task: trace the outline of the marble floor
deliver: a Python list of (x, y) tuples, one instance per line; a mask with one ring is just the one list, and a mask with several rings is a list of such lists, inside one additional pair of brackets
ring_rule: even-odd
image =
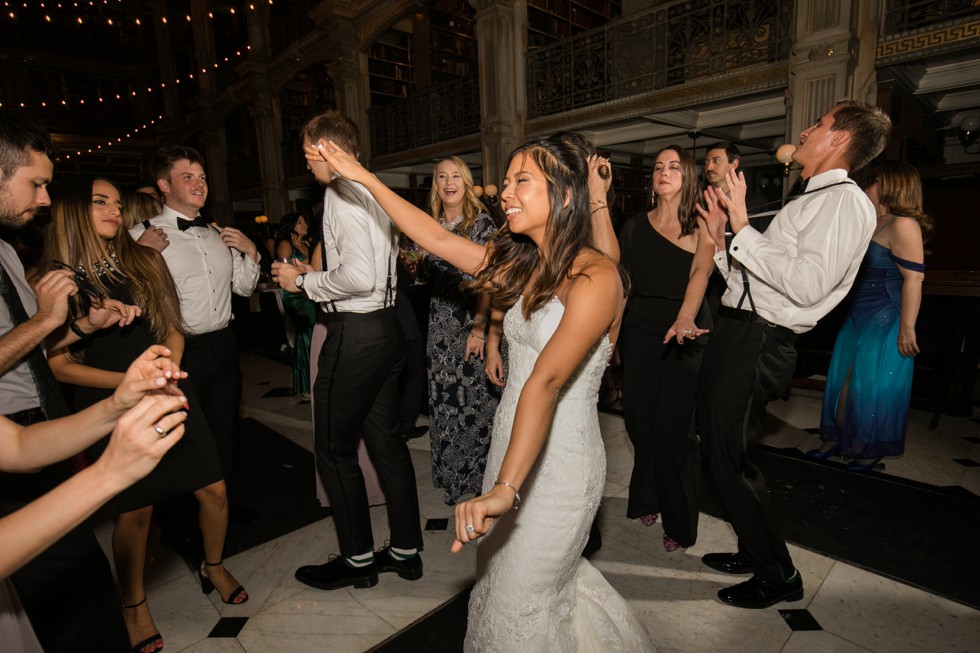
[[(706, 552), (734, 550), (735, 538), (728, 524), (703, 514), (697, 546), (669, 554), (662, 551), (660, 524), (647, 528), (623, 517), (633, 453), (620, 416), (600, 414), (608, 456), (607, 496), (600, 512), (603, 547), (591, 560), (630, 602), (647, 627), (660, 652), (823, 652), (980, 651), (980, 611), (793, 545), (790, 550), (805, 582), (804, 600), (754, 612), (719, 603), (715, 593), (734, 579), (704, 567), (698, 558)], [(328, 518), (225, 560), (252, 597), (244, 606), (225, 606), (216, 595), (203, 596), (192, 569), (168, 549), (153, 546), (148, 569), (148, 600), (168, 650), (200, 653), (333, 651), (339, 653), (368, 651), (457, 595), (473, 582), (475, 557), (471, 547), (456, 555), (450, 554), (451, 530), (425, 530), (424, 579), (412, 583), (387, 573), (373, 589), (324, 592), (305, 587), (292, 577), (297, 565), (324, 562), (328, 553), (337, 551), (332, 519)], [(927, 431), (928, 415), (914, 410), (905, 457), (888, 461), (882, 472), (941, 486), (958, 485), (980, 495), (980, 423), (976, 420), (944, 416), (935, 431)], [(308, 406), (288, 397), (263, 397), (272, 388), (289, 386), (292, 372), (286, 366), (246, 353), (242, 359), (245, 382), (242, 415), (255, 418), (308, 449), (313, 445)], [(781, 447), (813, 448), (818, 440), (804, 430), (818, 425), (820, 395), (795, 390), (788, 401), (773, 403), (766, 442)], [(427, 437), (410, 442), (417, 475), (423, 521), (453, 517), (439, 490), (432, 488)], [(372, 509), (376, 539), (382, 542), (387, 529), (383, 508)], [(99, 534), (107, 545), (109, 526), (103, 523)]]

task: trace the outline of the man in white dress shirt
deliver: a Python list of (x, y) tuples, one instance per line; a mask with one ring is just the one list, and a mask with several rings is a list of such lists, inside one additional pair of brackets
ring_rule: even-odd
[(232, 319), (231, 292), (248, 298), (253, 292), (260, 276), (259, 255), (255, 244), (241, 231), (232, 227), (217, 228), (200, 215), (209, 194), (203, 159), (197, 151), (188, 147), (176, 146), (159, 151), (151, 166), (164, 201), (163, 213), (140, 225), (135, 225), (129, 233), (137, 240), (147, 230), (164, 233), (165, 237), (153, 240), (162, 254), (174, 279), (180, 299), (185, 332), (185, 346), (180, 366), (190, 374), (184, 385), (196, 396), (217, 444), (229, 490), (233, 489), (233, 469), (237, 447), (237, 424), (241, 394), (241, 377), (238, 341), (229, 326)]
[[(335, 176), (330, 165), (321, 159), (308, 164), (316, 179), (325, 186), (323, 222), (323, 271), (301, 270), (287, 264), (274, 264), (273, 273), (287, 292), (303, 291), (326, 312), (328, 334), (319, 356), (318, 375), (313, 384), (316, 462), (334, 514), (341, 555), (325, 564), (303, 566), (296, 571), (297, 580), (325, 591), (350, 586), (361, 588), (376, 585), (379, 572), (394, 572), (407, 581), (422, 578), (422, 562), (418, 552), (422, 542), (415, 472), (407, 446), (399, 431), (399, 378), (402, 366), (402, 333), (395, 313), (397, 242), (398, 230), (367, 190), (359, 184)], [(391, 544), (375, 552), (367, 494), (357, 455), (358, 441), (363, 437), (386, 498)], [(360, 152), (358, 126), (340, 113), (333, 111), (314, 117), (304, 128), (304, 147), (309, 148), (330, 140), (356, 158)]]
[[(718, 591), (721, 601), (742, 608), (760, 608), (803, 598), (803, 584), (790, 556), (770, 503), (764, 477), (749, 457), (765, 415), (767, 402), (786, 393), (796, 365), (795, 336), (808, 330), (844, 298), (853, 283), (876, 224), (875, 207), (847, 174), (864, 166), (884, 149), (892, 125), (887, 115), (876, 107), (848, 100), (836, 105), (800, 135), (800, 145), (792, 157), (801, 167), (807, 190), (780, 210), (764, 234), (748, 224), (744, 177), (732, 170), (727, 177), (730, 196), (711, 188), (706, 191), (707, 210), (700, 210), (716, 247), (715, 264), (728, 282), (715, 328), (705, 351), (698, 384), (698, 424), (710, 469), (738, 539), (738, 553), (707, 553), (701, 560), (711, 568), (731, 574), (753, 573), (751, 580)], [(734, 235), (729, 249), (731, 265), (725, 250), (724, 224), (727, 217)]]

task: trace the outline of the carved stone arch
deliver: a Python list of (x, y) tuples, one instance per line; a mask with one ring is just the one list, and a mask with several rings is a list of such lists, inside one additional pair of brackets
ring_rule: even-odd
[(361, 21), (357, 21), (355, 25), (355, 34), (357, 49), (366, 55), (370, 48), (385, 32), (407, 16), (423, 8), (428, 4), (428, 0), (393, 0), (384, 7), (369, 13), (368, 8), (375, 4), (369, 0), (364, 0), (358, 4), (365, 7), (365, 12), (369, 14)]

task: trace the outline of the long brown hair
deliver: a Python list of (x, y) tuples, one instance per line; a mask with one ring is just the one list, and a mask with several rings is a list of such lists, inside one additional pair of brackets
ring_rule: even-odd
[(545, 230), (544, 243), (540, 250), (530, 238), (510, 231), (509, 225), (502, 226), (488, 244), (486, 264), (470, 286), (489, 290), (495, 307), (504, 309), (512, 307), (522, 295), (522, 313), (526, 319), (553, 298), (563, 282), (573, 277), (571, 270), (577, 256), (586, 248), (602, 255), (594, 248), (587, 182), (589, 170), (586, 159), (575, 145), (559, 137), (554, 136), (525, 144), (514, 151), (510, 158), (529, 157), (541, 170), (548, 186), (550, 210)]
[(162, 214), (162, 206), (158, 200), (150, 194), (138, 191), (131, 191), (122, 196), (123, 207), (122, 220), (123, 218), (122, 228), (127, 230), (138, 224)]
[(459, 226), (459, 230), (462, 235), (469, 239), (469, 232), (479, 215), (484, 209), (474, 193), (474, 186), (472, 172), (463, 159), (455, 155), (445, 157), (437, 162), (433, 169), (433, 178), (429, 196), (430, 215), (438, 221), (444, 210), (442, 199), (438, 191), (435, 177), (439, 164), (448, 161), (456, 165), (462, 175), (464, 195), (462, 208), (463, 218)]
[[(696, 206), (699, 200), (700, 192), (697, 167), (693, 155), (681, 146), (671, 144), (658, 151), (654, 158), (655, 162), (663, 152), (670, 150), (678, 154), (682, 179), (682, 185), (680, 195), (680, 201), (678, 205), (678, 218), (681, 228), (681, 236), (692, 235), (699, 227)], [(652, 208), (658, 208), (658, 197), (654, 190)]]
[(889, 159), (881, 161), (878, 167), (878, 193), (879, 203), (889, 214), (914, 218), (918, 221), (923, 235), (923, 241), (929, 240), (934, 227), (933, 220), (922, 209), (923, 199), (921, 178), (915, 167), (903, 162)]
[[(93, 284), (108, 295), (108, 289), (97, 269), (101, 267), (105, 276), (116, 282), (126, 282), (135, 302), (141, 307), (155, 339), (161, 343), (172, 329), (181, 330), (182, 324), (179, 299), (174, 282), (161, 254), (154, 249), (137, 244), (125, 228), (120, 227), (112, 240), (104, 241), (96, 232), (92, 218), (92, 196), (94, 183), (100, 178), (84, 177), (66, 182), (59, 192), (57, 201), (53, 205), (45, 246), (45, 269), (51, 269), (55, 260), (83, 270)], [(81, 310), (81, 299), (77, 294), (72, 299), (75, 312)]]

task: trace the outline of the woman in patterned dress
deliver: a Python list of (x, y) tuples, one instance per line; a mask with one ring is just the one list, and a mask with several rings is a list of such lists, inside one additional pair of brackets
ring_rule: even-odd
[[(426, 355), (429, 391), (429, 414), (433, 485), (445, 491), (444, 502), (454, 506), (463, 494), (480, 492), (499, 394), (486, 377), (483, 368), (488, 320), (490, 311), (489, 298), (461, 288), (460, 284), (470, 278), (455, 266), (432, 254), (424, 253), (416, 269), (421, 280), (429, 283), (433, 291), (430, 306)], [(487, 242), (497, 230), (495, 224), (474, 195), (472, 175), (466, 163), (457, 156), (442, 159), (435, 167), (429, 201), (432, 216), (448, 231), (481, 245)]]

